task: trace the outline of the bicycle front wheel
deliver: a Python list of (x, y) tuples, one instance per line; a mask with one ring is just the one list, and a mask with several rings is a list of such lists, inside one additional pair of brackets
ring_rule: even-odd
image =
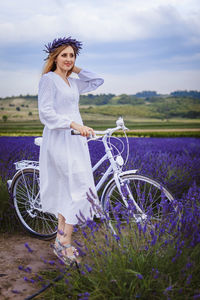
[(137, 222), (149, 219), (157, 221), (163, 217), (173, 213), (175, 208), (173, 204), (174, 199), (170, 192), (161, 184), (151, 178), (133, 173), (129, 173), (131, 174), (126, 174), (120, 177), (121, 181), (121, 193), (116, 185), (115, 180), (110, 184), (107, 189), (102, 200), (103, 211), (107, 214), (110, 220), (115, 222), (120, 220), (120, 222), (127, 222), (128, 219), (133, 219)]
[(42, 211), (42, 207), (40, 199), (39, 173), (39, 169), (29, 168), (30, 169), (25, 169), (18, 172), (12, 183), (11, 190), (13, 204), (17, 217), (25, 230), (32, 234), (32, 235), (41, 239), (49, 239), (53, 238), (56, 234), (57, 230), (57, 219), (54, 214), (47, 213)]

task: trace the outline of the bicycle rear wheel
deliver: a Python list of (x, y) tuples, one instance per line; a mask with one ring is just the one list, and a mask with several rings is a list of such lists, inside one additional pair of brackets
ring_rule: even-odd
[[(174, 212), (175, 208), (173, 204), (174, 199), (170, 192), (161, 184), (154, 180), (148, 177), (131, 173), (130, 174), (126, 174), (120, 177), (121, 179), (121, 188), (122, 192), (120, 193), (114, 180), (108, 187), (102, 200), (102, 205), (105, 212), (109, 218), (113, 222), (129, 222), (130, 219), (134, 220), (138, 222), (146, 220), (153, 220), (157, 221), (164, 217), (168, 216)], [(125, 202), (122, 197), (122, 193), (125, 199)]]
[(39, 173), (39, 169), (29, 168), (19, 171), (13, 180), (11, 188), (12, 199), (14, 207), (17, 217), (24, 228), (27, 231), (34, 236), (43, 239), (49, 239), (53, 238), (56, 234), (57, 230), (57, 219), (54, 214), (47, 213), (42, 211), (42, 208), (40, 198)]

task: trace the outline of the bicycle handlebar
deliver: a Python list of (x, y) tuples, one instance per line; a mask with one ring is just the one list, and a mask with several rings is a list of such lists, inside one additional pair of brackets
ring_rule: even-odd
[[(107, 135), (105, 134), (111, 135), (116, 131), (122, 129), (127, 130), (129, 129), (125, 127), (123, 128), (120, 126), (118, 126), (114, 128), (109, 128), (103, 131), (94, 130), (95, 135)], [(72, 129), (71, 131), (71, 135), (80, 135), (80, 132), (76, 130)]]
[[(95, 136), (97, 135), (111, 135), (116, 131), (121, 129), (123, 130), (127, 130), (129, 129), (125, 127), (124, 123), (123, 118), (120, 117), (120, 119), (119, 117), (117, 121), (116, 120), (117, 127), (111, 128), (109, 128), (103, 131), (94, 130), (95, 135), (93, 138), (97, 137)], [(71, 132), (72, 135), (80, 135), (80, 132), (76, 130), (72, 129)], [(90, 137), (92, 137), (91, 135)]]

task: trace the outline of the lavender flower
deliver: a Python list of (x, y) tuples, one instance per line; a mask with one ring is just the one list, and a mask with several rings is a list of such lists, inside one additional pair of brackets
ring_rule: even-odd
[(60, 235), (64, 235), (64, 231), (59, 229), (58, 228), (58, 232)]
[(24, 280), (24, 281), (29, 282), (29, 280), (25, 275)]
[(23, 271), (30, 273), (32, 272), (32, 268), (28, 267), (23, 269), (25, 270)]
[(192, 274), (191, 274), (187, 277), (186, 284), (186, 285), (190, 285), (192, 277)]
[(88, 264), (84, 264), (84, 265), (86, 269), (89, 273), (93, 270), (92, 269)]
[(20, 294), (21, 292), (18, 290), (14, 290), (16, 289), (12, 290), (11, 289), (12, 293), (16, 294)]
[(139, 279), (142, 280), (143, 278), (142, 274), (139, 274), (139, 273), (135, 276)]
[(163, 293), (166, 294), (172, 290), (172, 286), (170, 286), (166, 288)]
[(26, 247), (31, 254), (33, 251), (30, 247), (27, 242), (23, 245)]
[(79, 296), (78, 300), (88, 300), (90, 295), (90, 293), (86, 292), (84, 293), (82, 293), (78, 294), (78, 298)]
[(82, 244), (76, 240), (74, 240), (74, 244), (75, 242), (79, 247), (83, 247), (83, 244)]

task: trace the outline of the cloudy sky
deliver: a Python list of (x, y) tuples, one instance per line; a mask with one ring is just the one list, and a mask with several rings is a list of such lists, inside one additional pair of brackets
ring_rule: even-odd
[(44, 45), (58, 37), (71, 36), (83, 42), (83, 49), (76, 62), (77, 66), (93, 71), (101, 75), (105, 80), (104, 85), (98, 89), (96, 93), (132, 94), (144, 90), (154, 90), (160, 93), (168, 93), (175, 90), (200, 90), (200, 0), (194, 0), (55, 0), (0, 0), (0, 97), (24, 94), (37, 94), (38, 83), (44, 64), (45, 52), (43, 52)]

